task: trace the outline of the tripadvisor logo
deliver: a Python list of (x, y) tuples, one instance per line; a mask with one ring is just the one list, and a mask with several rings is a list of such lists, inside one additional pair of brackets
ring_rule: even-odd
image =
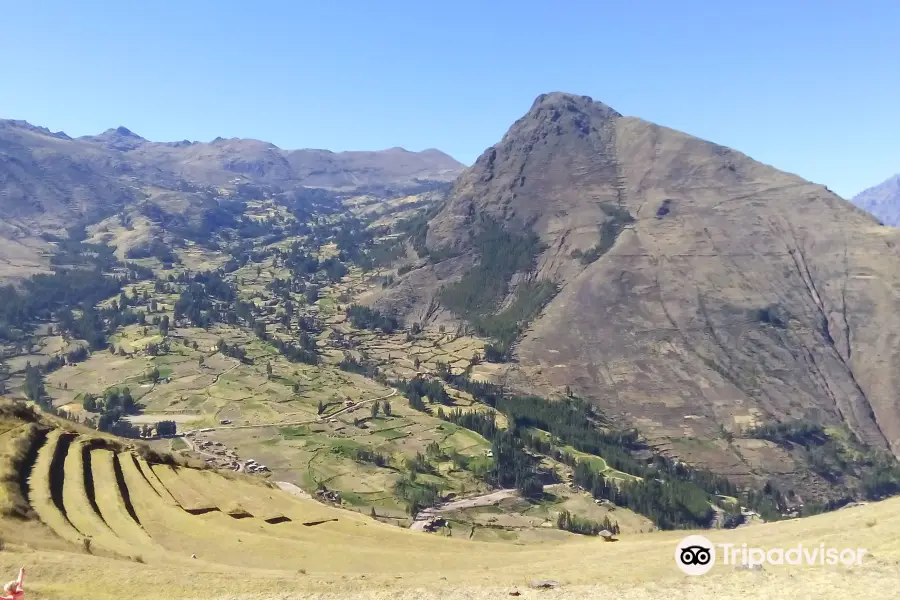
[(683, 538), (675, 550), (675, 561), (677, 566), (685, 573), (689, 575), (701, 575), (706, 573), (714, 566), (716, 557), (714, 546), (706, 537), (699, 535), (693, 535)]
[(732, 543), (715, 545), (704, 536), (692, 535), (682, 539), (675, 549), (675, 562), (680, 570), (689, 575), (701, 575), (707, 573), (715, 564), (718, 556), (722, 564), (752, 568), (760, 567), (765, 564), (772, 565), (783, 565), (834, 566), (840, 564), (846, 566), (861, 565), (863, 556), (868, 552), (863, 548), (843, 548), (825, 547), (824, 543), (814, 546), (804, 546), (802, 543), (790, 548), (779, 547), (767, 549), (749, 546), (745, 543), (740, 545)]

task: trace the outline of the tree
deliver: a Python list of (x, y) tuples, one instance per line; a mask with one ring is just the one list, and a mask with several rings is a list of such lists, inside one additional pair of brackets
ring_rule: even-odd
[(383, 405), (383, 409), (382, 409), (385, 415), (385, 416), (390, 417), (391, 415), (391, 411), (392, 411), (390, 402), (388, 400), (384, 400)]
[(159, 367), (154, 366), (152, 370), (148, 373), (148, 378), (154, 383), (158, 382), (160, 378), (160, 372), (158, 368)]
[(38, 367), (33, 366), (30, 361), (27, 361), (25, 371), (25, 382), (23, 388), (26, 398), (42, 405), (45, 394), (43, 375)]
[(164, 337), (168, 335), (169, 330), (170, 322), (168, 315), (162, 317), (159, 323), (159, 330), (160, 334)]
[(487, 344), (485, 347), (484, 358), (487, 362), (498, 363), (503, 363), (506, 359), (506, 355), (503, 349), (497, 345), (492, 344)]
[(167, 420), (169, 421), (162, 421), (157, 423), (156, 426), (157, 435), (161, 437), (166, 437), (175, 436), (177, 428), (175, 421)]
[(390, 334), (399, 328), (399, 321), (394, 317), (382, 314), (380, 311), (361, 305), (353, 304), (346, 309), (346, 313), (352, 325), (357, 328), (374, 330), (379, 329), (384, 332)]
[(371, 418), (373, 419), (377, 418), (377, 417), (379, 413), (379, 403), (374, 401), (371, 405)]
[(324, 403), (320, 400), (318, 403), (317, 412), (317, 414), (321, 415), (324, 411), (325, 407)]
[(202, 356), (201, 355), (198, 359), (198, 367), (203, 367), (205, 360), (206, 359)]
[(271, 361), (268, 361), (266, 367), (267, 378), (270, 379), (272, 378), (273, 370), (272, 366)]
[(83, 408), (87, 411), (92, 412), (96, 412), (98, 408), (97, 405), (97, 401), (96, 397), (92, 394), (86, 393), (83, 398), (82, 402)]

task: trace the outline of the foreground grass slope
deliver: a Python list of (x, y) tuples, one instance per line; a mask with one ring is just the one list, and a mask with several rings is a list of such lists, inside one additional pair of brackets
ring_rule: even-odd
[[(690, 580), (673, 566), (673, 550), (685, 532), (659, 532), (626, 536), (616, 544), (574, 536), (529, 545), (489, 543), (429, 535), (386, 525), (362, 515), (294, 497), (251, 480), (192, 468), (110, 438), (92, 437), (62, 428), (73, 426), (5, 403), (0, 406), (0, 456), (4, 470), (15, 469), (19, 476), (2, 478), (3, 499), (0, 526), (6, 548), (0, 554), (0, 573), (27, 564), (32, 598), (301, 598), (327, 589), (334, 598), (483, 598), (504, 596), (509, 586), (519, 586), (526, 597), (540, 593), (527, 588), (533, 578), (555, 579), (562, 587), (540, 597), (594, 597), (608, 593), (620, 598), (686, 598), (715, 592), (718, 597), (844, 597), (863, 586), (870, 598), (891, 597), (891, 573), (900, 568), (900, 500), (896, 499), (803, 519), (706, 534), (713, 542), (757, 545), (767, 548), (805, 544), (869, 549), (862, 567), (770, 567), (764, 571), (739, 571), (720, 563), (710, 574)], [(193, 503), (189, 508), (178, 503), (176, 497)], [(91, 538), (89, 551), (82, 539)]]

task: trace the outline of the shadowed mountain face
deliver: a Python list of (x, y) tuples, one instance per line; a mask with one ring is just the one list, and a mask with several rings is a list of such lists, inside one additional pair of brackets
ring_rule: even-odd
[(900, 173), (878, 185), (868, 189), (860, 193), (852, 199), (853, 203), (874, 216), (884, 224), (890, 226), (900, 226)]
[(555, 93), (539, 96), (529, 112), (459, 177), (445, 206), (429, 224), (426, 237), (429, 265), (412, 271), (375, 301), (413, 319), (455, 320), (459, 315), (438, 290), (470, 275), (473, 265), (484, 264), (479, 237), (487, 223), (518, 236), (538, 235), (534, 270), (509, 277), (508, 294), (493, 310), (509, 307), (527, 282), (551, 280), (559, 289), (515, 344), (508, 377), (513, 386), (558, 395), (567, 386), (619, 418), (634, 423), (661, 446), (686, 459), (738, 477), (783, 476), (792, 484), (806, 478), (805, 469), (779, 448), (736, 439), (727, 434), (769, 420), (809, 419), (828, 425), (846, 424), (861, 440), (900, 453), (900, 408), (896, 396), (898, 361), (900, 259), (895, 248), (898, 235), (823, 187), (757, 162), (735, 151), (619, 113), (586, 97)]

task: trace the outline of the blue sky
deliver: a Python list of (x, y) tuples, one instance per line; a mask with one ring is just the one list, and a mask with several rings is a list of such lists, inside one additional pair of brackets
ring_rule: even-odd
[(152, 140), (210, 140), (218, 136), (263, 138), (285, 148), (376, 149), (399, 146), (414, 150), (436, 146), (468, 164), (497, 140), (539, 93), (559, 90), (592, 96), (627, 115), (637, 116), (736, 148), (764, 162), (824, 184), (847, 197), (900, 171), (900, 1), (764, 0), (752, 2), (670, 1), (471, 2), (343, 1), (246, 2), (228, 1), (79, 2), (13, 0), (4, 4), (0, 33), (0, 117), (22, 119), (76, 136), (123, 125)]

